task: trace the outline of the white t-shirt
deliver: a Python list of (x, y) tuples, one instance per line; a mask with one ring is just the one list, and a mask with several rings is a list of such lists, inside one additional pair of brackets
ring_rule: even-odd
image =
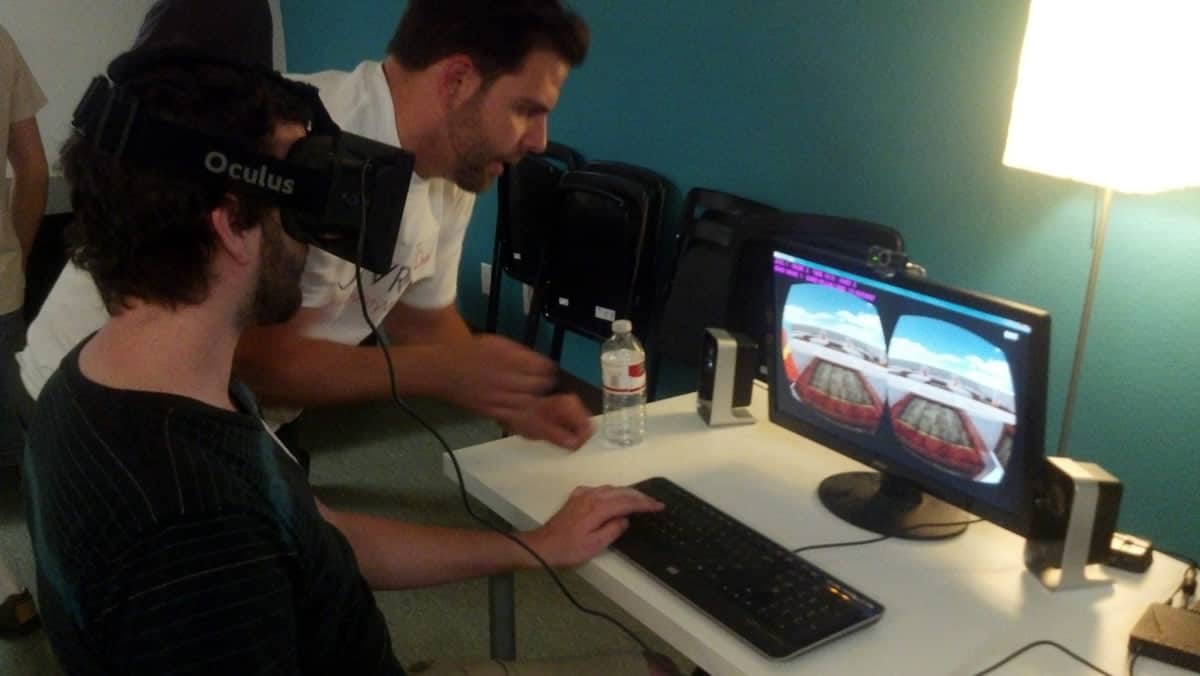
[[(0, 25), (0, 168), (5, 168), (8, 155), (9, 129), (12, 124), (32, 118), (46, 103), (46, 98), (10, 35), (4, 28)], [(0, 315), (11, 313), (21, 308), (24, 296), (24, 278), (22, 269), (20, 244), (12, 223), (9, 202), (9, 184), (0, 180)]]
[[(463, 241), (475, 196), (444, 179), (412, 177), (391, 271), (381, 277), (364, 271), (364, 284), (367, 304), (372, 321), (379, 322), (402, 297), (404, 304), (425, 309), (445, 308), (454, 302)], [(329, 71), (288, 77), (317, 86), (329, 114), (343, 129), (388, 144), (400, 147), (391, 97), (380, 62), (366, 61), (350, 72)], [(302, 280), (303, 307), (322, 309), (322, 321), (312, 327), (311, 336), (352, 345), (362, 341), (370, 332), (362, 318), (354, 277), (355, 265), (311, 246)]]
[[(364, 270), (364, 287), (372, 320), (378, 323), (398, 301), (419, 308), (442, 308), (454, 303), (463, 240), (475, 197), (445, 179), (423, 179), (415, 175), (409, 189), (391, 272), (380, 277)], [(90, 275), (68, 262), (29, 330), (27, 347), (17, 357), (25, 387), (35, 399), (65, 354), (109, 318)], [(393, 105), (380, 62), (366, 61), (350, 72), (326, 71), (310, 75), (287, 75), (318, 87), (323, 102), (334, 120), (346, 131), (399, 147)], [(355, 265), (310, 246), (302, 279), (303, 307), (320, 309), (321, 319), (308, 327), (309, 336), (347, 344), (358, 344), (370, 333), (362, 317), (354, 277)], [(272, 428), (295, 417), (300, 410), (266, 409), (266, 417)]]

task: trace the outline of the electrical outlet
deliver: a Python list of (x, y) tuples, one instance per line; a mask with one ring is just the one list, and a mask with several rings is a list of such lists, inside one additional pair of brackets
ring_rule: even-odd
[(482, 294), (486, 296), (490, 294), (491, 275), (492, 273), (491, 264), (486, 262), (481, 262), (481, 275), (482, 285), (481, 283)]

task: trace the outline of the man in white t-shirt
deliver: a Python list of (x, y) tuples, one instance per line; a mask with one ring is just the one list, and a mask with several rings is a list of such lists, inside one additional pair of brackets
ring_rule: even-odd
[[(391, 273), (364, 276), (367, 310), (394, 343), (390, 350), (400, 394), (435, 396), (497, 420), (511, 432), (575, 449), (592, 434), (590, 414), (575, 395), (547, 394), (554, 385), (556, 367), (550, 360), (509, 339), (494, 335), (472, 335), (455, 306), (458, 265), (475, 195), (525, 154), (545, 149), (548, 118), (570, 69), (583, 61), (588, 47), (588, 31), (582, 20), (555, 0), (411, 0), (382, 62), (365, 61), (351, 72), (327, 71), (308, 76), (288, 76), (315, 84), (334, 121), (348, 131), (405, 148), (416, 155), (416, 175), (411, 184)], [(243, 335), (237, 353), (235, 371), (268, 406), (268, 419), (274, 426), (289, 422), (304, 407), (388, 398), (392, 390), (379, 348), (359, 346), (370, 331), (362, 316), (352, 265), (312, 247), (303, 278), (303, 309), (285, 325), (252, 329)], [(18, 356), (25, 388), (35, 397), (64, 354), (103, 323), (108, 316), (88, 275), (68, 264), (29, 331), (29, 347)]]

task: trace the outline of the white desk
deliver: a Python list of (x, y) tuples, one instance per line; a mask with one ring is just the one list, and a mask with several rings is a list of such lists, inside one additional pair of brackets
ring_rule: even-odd
[[(1112, 587), (1050, 593), (1024, 569), (1021, 537), (982, 521), (957, 538), (936, 542), (889, 541), (861, 546), (807, 552), (804, 556), (885, 605), (886, 612), (877, 624), (785, 662), (770, 662), (615, 553), (607, 551), (579, 569), (579, 575), (712, 675), (835, 674), (973, 674), (1030, 642), (1041, 639), (1055, 640), (1113, 674), (1127, 674), (1127, 634), (1150, 601), (1163, 601), (1179, 583), (1185, 565), (1160, 554), (1144, 576), (1110, 569), (1118, 584)], [(607, 448), (599, 436), (575, 453), (513, 437), (457, 451), (468, 492), (518, 529), (534, 528), (552, 515), (575, 485), (628, 484), (658, 474), (672, 479), (787, 547), (867, 538), (873, 535), (837, 519), (819, 504), (816, 486), (825, 476), (863, 466), (768, 422), (765, 390), (755, 388), (753, 411), (760, 421), (752, 427), (708, 429), (694, 412), (694, 394), (657, 402), (648, 407), (647, 441), (630, 449)], [(1053, 647), (1040, 646), (1002, 667), (996, 674), (1094, 674)], [(1141, 657), (1134, 670), (1137, 675), (1190, 673)], [(454, 479), (450, 459), (444, 459), (445, 472)]]

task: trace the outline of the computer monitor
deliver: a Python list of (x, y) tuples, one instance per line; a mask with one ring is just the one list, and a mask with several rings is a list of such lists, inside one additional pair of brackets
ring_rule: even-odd
[(900, 272), (794, 244), (769, 246), (773, 297), (770, 373), (770, 420), (877, 470), (845, 473), (825, 478), (818, 492), (822, 503), (836, 515), (863, 528), (883, 534), (916, 539), (945, 538), (961, 533), (972, 513), (1023, 535), (1027, 532), (1036, 484), (1043, 468), (1046, 383), (1050, 322), (1047, 312), (1016, 303), (938, 284)]

